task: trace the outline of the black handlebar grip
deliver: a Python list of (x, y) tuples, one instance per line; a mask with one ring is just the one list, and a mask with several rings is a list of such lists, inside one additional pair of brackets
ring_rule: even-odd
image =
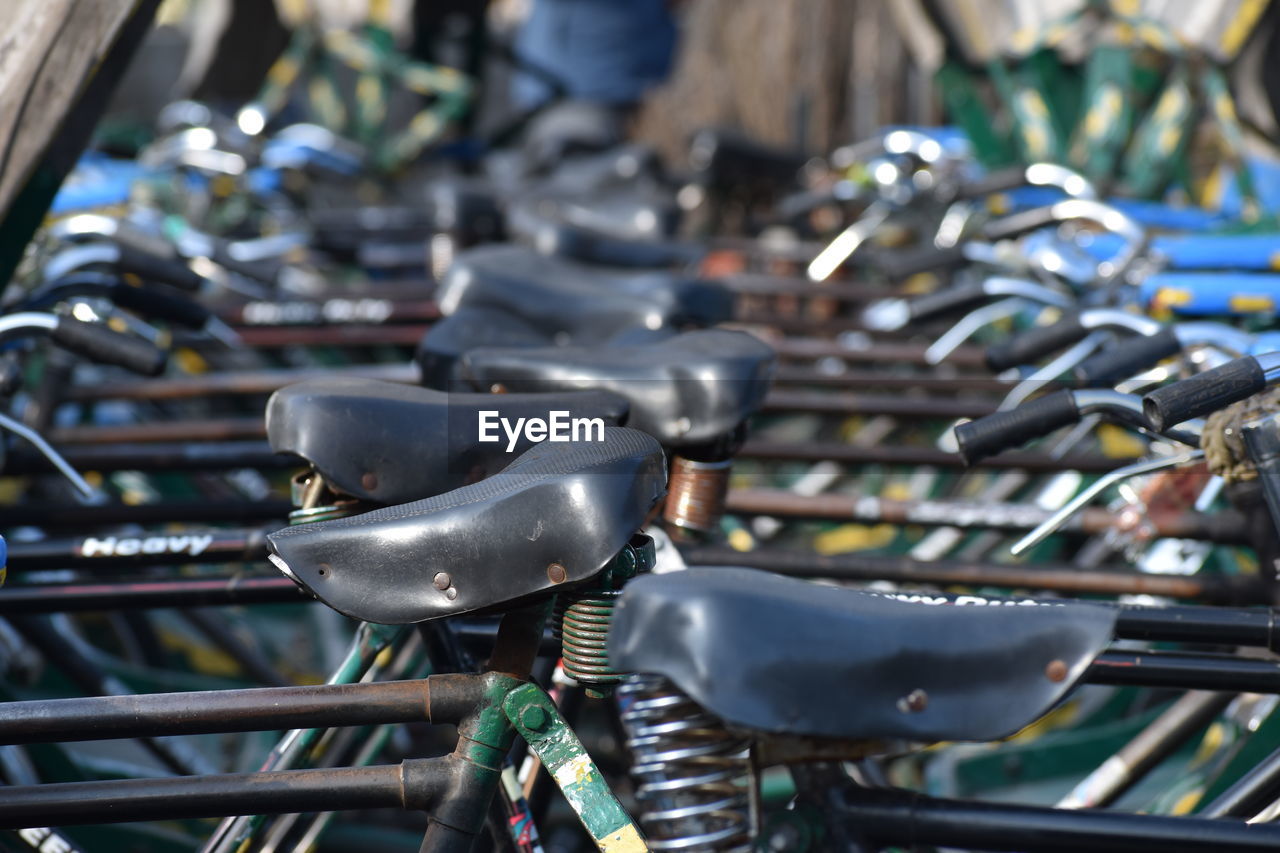
[(104, 325), (83, 322), (69, 317), (62, 317), (49, 337), (59, 345), (95, 362), (114, 364), (144, 376), (155, 376), (163, 371), (168, 357), (166, 352), (139, 338), (114, 331)]
[(1052, 206), (1042, 206), (990, 221), (982, 229), (982, 236), (992, 242), (1012, 238), (1053, 225), (1058, 221)]
[(949, 287), (909, 299), (906, 304), (910, 321), (917, 322), (970, 309), (981, 304), (990, 298), (980, 283), (955, 287)]
[(962, 265), (967, 262), (962, 245), (943, 249), (928, 245), (920, 248), (879, 253), (875, 254), (875, 263), (885, 275), (894, 280), (901, 280), (917, 274), (950, 268)]
[(1031, 363), (1074, 344), (1088, 335), (1089, 330), (1081, 324), (1078, 316), (1069, 316), (1049, 326), (1032, 328), (1016, 335), (1006, 341), (986, 348), (985, 358), (988, 368), (997, 373), (1015, 367)]
[(122, 281), (112, 287), (110, 298), (116, 305), (148, 318), (155, 319), (197, 330), (204, 328), (212, 315), (209, 310), (172, 288), (162, 285), (152, 285), (132, 286)]
[(134, 274), (145, 280), (162, 282), (187, 291), (199, 291), (205, 282), (205, 278), (192, 270), (183, 260), (176, 258), (164, 258), (121, 243), (119, 247), (119, 259), (116, 264), (120, 271)]
[(974, 199), (993, 194), (1007, 192), (1027, 185), (1026, 166), (1012, 166), (989, 172), (978, 180), (966, 181), (961, 184), (956, 194), (956, 199)]
[(1045, 435), (1059, 428), (1077, 423), (1081, 418), (1072, 392), (1063, 390), (1032, 400), (1011, 410), (1000, 412), (957, 426), (954, 431), (960, 454), (968, 466), (981, 460)]
[(1164, 359), (1176, 355), (1182, 351), (1182, 345), (1173, 328), (1167, 327), (1153, 335), (1132, 337), (1121, 341), (1114, 346), (1093, 355), (1081, 362), (1074, 370), (1074, 377), (1083, 387), (1111, 387), (1158, 363)]
[(1143, 402), (1144, 413), (1154, 429), (1160, 431), (1193, 418), (1204, 416), (1262, 391), (1266, 386), (1264, 370), (1254, 357), (1248, 356), (1230, 362), (1186, 380), (1166, 385), (1145, 395)]
[(228, 241), (214, 240), (209, 258), (228, 271), (263, 284), (276, 284), (286, 263), (277, 259), (266, 259), (255, 261), (244, 261), (236, 258), (230, 253)]

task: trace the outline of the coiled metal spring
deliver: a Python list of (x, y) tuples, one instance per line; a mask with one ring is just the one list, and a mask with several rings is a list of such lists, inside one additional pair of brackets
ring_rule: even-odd
[(637, 785), (636, 796), (642, 805), (640, 818), (650, 849), (657, 851), (749, 851), (750, 835), (748, 740), (733, 733), (665, 679), (652, 676), (633, 676), (618, 687), (616, 693), (632, 759), (632, 773)]
[(621, 591), (599, 590), (582, 596), (562, 595), (558, 606), (557, 633), (562, 643), (562, 656), (565, 673), (587, 687), (606, 687), (618, 683), (626, 675), (617, 672), (609, 666), (607, 652), (607, 638), (617, 598), (621, 595)]

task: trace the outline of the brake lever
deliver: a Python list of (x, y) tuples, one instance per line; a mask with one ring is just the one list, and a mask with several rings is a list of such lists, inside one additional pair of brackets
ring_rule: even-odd
[(1107, 332), (1093, 332), (1018, 383), (997, 407), (997, 411), (1005, 411), (1017, 407), (1044, 384), (1058, 378), (1101, 347), (1109, 336)]
[(1199, 449), (1160, 459), (1144, 460), (1119, 468), (1101, 477), (1011, 547), (1010, 554), (1018, 556), (1043, 541), (1057, 530), (1095, 497), (1109, 487), (1131, 477), (1192, 463), (1204, 459), (1204, 452)]
[(890, 217), (890, 207), (882, 202), (874, 202), (866, 208), (861, 216), (842, 231), (827, 244), (809, 264), (806, 271), (809, 279), (815, 282), (825, 281)]
[(9, 431), (31, 443), (74, 487), (89, 504), (106, 503), (106, 495), (90, 484), (35, 430), (20, 422), (0, 412), (0, 427)]

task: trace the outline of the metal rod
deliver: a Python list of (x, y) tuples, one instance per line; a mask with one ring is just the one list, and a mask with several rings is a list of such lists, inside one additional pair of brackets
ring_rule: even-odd
[(797, 577), (811, 577), (859, 581), (888, 581), (911, 584), (989, 586), (1000, 586), (1058, 592), (1115, 595), (1150, 595), (1223, 604), (1269, 603), (1268, 585), (1254, 578), (1241, 576), (1176, 576), (1139, 573), (1123, 567), (1089, 572), (1068, 565), (1040, 564), (1026, 566), (950, 561), (919, 561), (904, 557), (854, 554), (830, 555), (774, 549), (741, 552), (725, 547), (697, 547), (681, 552), (688, 565), (728, 565), (755, 568)]
[(83, 528), (101, 525), (132, 524), (157, 524), (181, 521), (188, 522), (213, 522), (248, 523), (277, 520), (283, 524), (294, 507), (290, 502), (279, 500), (251, 501), (243, 500), (191, 501), (166, 501), (154, 504), (128, 505), (77, 506), (32, 504), (3, 508), (0, 512), (0, 522), (8, 526), (34, 525), (46, 528)]
[(0, 802), (0, 828), (13, 829), (44, 825), (71, 825), (233, 816), (248, 812), (284, 813), (375, 808), (421, 808), (443, 791), (448, 781), (449, 759), (417, 759), (393, 765), (150, 779), (132, 779), (6, 787)]
[[(893, 341), (871, 341), (863, 336), (852, 339), (829, 339), (799, 336), (784, 337), (761, 334), (762, 338), (772, 346), (781, 360), (815, 360), (827, 358), (836, 358), (852, 363), (890, 362), (899, 365), (905, 364), (931, 366), (926, 356), (929, 346), (909, 342)], [(983, 347), (968, 345), (958, 347), (946, 356), (945, 365), (956, 368), (975, 369), (985, 375), (990, 375), (985, 365), (985, 353)]]
[[(238, 468), (273, 469), (299, 468), (305, 464), (291, 455), (273, 453), (267, 441), (220, 441), (215, 443), (163, 442), (142, 444), (80, 445), (64, 445), (63, 456), (73, 465), (82, 470), (105, 472), (121, 470), (140, 471), (189, 471), (222, 470)], [(49, 473), (50, 464), (38, 454), (20, 448), (11, 452), (5, 460), (4, 475), (17, 476)], [(261, 430), (261, 418), (253, 418), (258, 422)]]
[(56, 537), (34, 542), (9, 542), (7, 569), (11, 574), (45, 569), (116, 570), (187, 562), (220, 563), (262, 560), (266, 553), (265, 535), (271, 528), (211, 529), (171, 532)]
[[(736, 454), (737, 458), (814, 462), (827, 460), (849, 465), (893, 465), (914, 466), (921, 465), (944, 468), (964, 468), (964, 462), (960, 455), (929, 447), (915, 447), (891, 445), (880, 445), (869, 447), (833, 442), (816, 442), (808, 443), (748, 440)], [(1066, 456), (1061, 458), (1044, 453), (1008, 452), (983, 461), (984, 468), (1017, 469), (1036, 472), (1078, 471), (1088, 473), (1107, 473), (1131, 459), (1109, 457), (1098, 454)]]
[[(990, 529), (1022, 532), (1034, 528), (1052, 514), (1038, 507), (1012, 503), (988, 503), (976, 500), (940, 500), (900, 501), (867, 496), (833, 494), (803, 495), (780, 489), (742, 489), (729, 491), (725, 511), (732, 513), (838, 520), (842, 521)], [(1233, 510), (1211, 514), (1175, 511), (1150, 513), (1144, 521), (1157, 537), (1197, 539), (1227, 544), (1249, 545), (1249, 528), (1243, 516)], [(1061, 531), (1093, 535), (1114, 529), (1116, 518), (1103, 508), (1090, 507), (1075, 515), (1062, 526)]]
[(1096, 657), (1083, 679), (1088, 683), (1099, 684), (1260, 693), (1280, 693), (1280, 665), (1272, 661), (1221, 655), (1197, 654), (1178, 652), (1125, 651), (1108, 650)]
[(1144, 778), (1153, 769), (1188, 742), (1226, 709), (1236, 695), (1231, 693), (1191, 691), (1179, 698), (1129, 742), (1073, 788), (1071, 792), (1056, 804), (1058, 808), (1103, 808), (1111, 805)]
[(418, 367), (412, 364), (381, 364), (337, 367), (216, 372), (200, 376), (169, 379), (131, 380), (93, 385), (79, 385), (67, 389), (64, 399), (70, 401), (113, 399), (169, 400), (217, 395), (268, 394), (286, 385), (310, 379), (348, 377), (394, 381), (415, 384), (419, 377)]
[(103, 611), (290, 603), (312, 601), (291, 579), (283, 577), (247, 578), (232, 576), (195, 579), (54, 584), (25, 586), (11, 585), (0, 591), (0, 615), (7, 614)]
[(860, 789), (854, 794), (846, 794), (838, 812), (856, 838), (867, 837), (879, 843), (894, 843), (1008, 851), (1124, 851), (1128, 853), (1155, 853), (1203, 851), (1210, 853), (1238, 850), (1274, 850), (1280, 843), (1280, 826), (1248, 825), (1242, 821), (1130, 814), (1093, 810), (1067, 810), (1044, 807), (943, 799), (889, 789)]
[(143, 736), (180, 735), (417, 722), (454, 723), (480, 698), (486, 681), (475, 675), (435, 675), (419, 680), (255, 688), (11, 702), (0, 705), (0, 743), (12, 744), (128, 738)]
[(1276, 749), (1201, 810), (1205, 817), (1251, 817), (1275, 801), (1280, 795), (1280, 749)]
[(762, 408), (764, 412), (795, 411), (822, 414), (845, 415), (886, 415), (898, 418), (949, 420), (984, 417), (996, 411), (996, 403), (992, 401), (949, 398), (923, 398), (885, 394), (827, 393), (774, 388), (766, 397)]

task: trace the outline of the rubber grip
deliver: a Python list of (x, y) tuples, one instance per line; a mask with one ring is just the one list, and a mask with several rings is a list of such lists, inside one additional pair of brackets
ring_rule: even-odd
[(986, 293), (982, 284), (973, 284), (957, 287), (949, 287), (909, 299), (907, 303), (908, 316), (912, 322), (924, 321), (933, 318), (971, 309), (989, 300), (990, 296)]
[(990, 172), (978, 179), (962, 183), (956, 194), (956, 199), (976, 199), (987, 195), (1011, 191), (1027, 184), (1026, 167), (1018, 165), (1004, 168)]
[(1068, 316), (1049, 326), (1033, 328), (1015, 335), (1006, 341), (987, 347), (985, 358), (988, 368), (997, 373), (1018, 366), (1030, 364), (1059, 351), (1083, 339), (1090, 331), (1081, 324), (1078, 316)]
[(875, 257), (875, 263), (887, 277), (896, 280), (905, 279), (917, 274), (955, 267), (967, 262), (962, 245), (941, 249), (930, 245), (920, 248), (879, 253)]
[(1133, 337), (1122, 340), (1114, 346), (1091, 356), (1080, 363), (1074, 370), (1074, 377), (1083, 387), (1110, 387), (1181, 352), (1182, 346), (1173, 328), (1166, 327), (1154, 335)]
[(1054, 225), (1058, 221), (1053, 206), (1045, 206), (1023, 211), (988, 222), (982, 229), (982, 236), (989, 241), (995, 241), (1014, 238), (1024, 234)]
[(221, 240), (215, 240), (212, 245), (211, 260), (228, 271), (263, 284), (275, 284), (285, 266), (285, 262), (275, 259), (267, 259), (256, 261), (243, 261), (236, 258), (229, 251), (229, 242)]
[(84, 322), (68, 317), (62, 317), (49, 337), (59, 345), (95, 362), (118, 365), (136, 373), (147, 376), (155, 376), (163, 371), (168, 357), (166, 352), (139, 338), (114, 331), (102, 325)]
[(1160, 431), (1193, 418), (1204, 416), (1253, 395), (1266, 388), (1265, 371), (1254, 357), (1248, 356), (1230, 362), (1191, 378), (1164, 386), (1145, 395), (1143, 401), (1144, 413), (1154, 429)]
[(110, 296), (113, 303), (149, 319), (154, 319), (196, 330), (204, 328), (211, 316), (210, 311), (173, 288), (163, 285), (132, 286), (123, 282), (118, 282), (112, 288)]
[(206, 280), (179, 259), (163, 258), (121, 243), (119, 247), (119, 259), (116, 264), (120, 271), (134, 274), (145, 280), (158, 281), (188, 291), (199, 291)]
[(967, 465), (973, 465), (981, 460), (1045, 435), (1059, 428), (1077, 423), (1081, 419), (1073, 394), (1068, 390), (1062, 390), (1035, 399), (1008, 411), (1000, 412), (957, 426), (954, 431), (960, 454)]

